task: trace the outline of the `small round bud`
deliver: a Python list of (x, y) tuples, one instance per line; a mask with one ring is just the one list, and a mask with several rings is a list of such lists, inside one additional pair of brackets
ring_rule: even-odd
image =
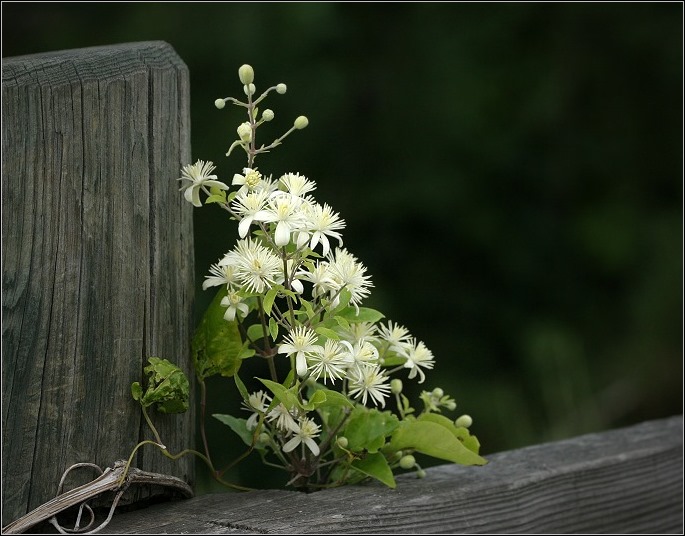
[(338, 438), (337, 436), (337, 444), (342, 448), (347, 448), (348, 444), (348, 440), (347, 438), (343, 436), (339, 436)]
[(267, 109), (263, 111), (262, 115), (262, 119), (267, 122), (272, 120), (274, 117), (274, 113), (271, 109)]
[(278, 94), (285, 94), (287, 90), (287, 88), (286, 84), (282, 83), (280, 83), (276, 86), (276, 90)]
[(223, 99), (216, 99), (214, 103), (217, 109), (223, 109), (225, 106), (225, 100)]
[(457, 404), (456, 403), (454, 400), (451, 400), (444, 404), (444, 406), (450, 411), (454, 411), (452, 410), (456, 409)]
[(396, 378), (396, 379), (391, 380), (390, 385), (392, 394), (398, 394), (402, 393), (403, 385), (401, 380)]
[(456, 419), (455, 424), (457, 427), (461, 427), (468, 428), (472, 425), (473, 421), (471, 417), (468, 415), (463, 415)]
[(416, 474), (418, 478), (424, 478), (426, 477), (426, 473), (424, 469), (419, 469), (416, 473)]
[(294, 120), (294, 125), (296, 129), (302, 129), (306, 128), (308, 124), (308, 120), (306, 116), (299, 116)]
[(243, 86), (243, 90), (246, 95), (254, 95), (255, 91), (256, 93), (256, 88), (254, 84), (251, 83), (251, 84)]
[(252, 130), (251, 126), (249, 122), (245, 122), (238, 126), (237, 131), (239, 137), (241, 141), (246, 142), (250, 142), (252, 138)]
[(240, 80), (243, 85), (247, 85), (252, 83), (254, 79), (254, 72), (252, 66), (245, 64), (240, 67), (238, 72)]
[(444, 396), (444, 390), (438, 387), (432, 391), (432, 395), (437, 398), (442, 398), (440, 397)]
[(258, 439), (259, 443), (265, 444), (269, 443), (270, 439), (270, 438), (269, 434), (263, 432), (259, 434)]
[(416, 463), (416, 461), (413, 455), (404, 455), (400, 460), (399, 464), (401, 468), (406, 470), (410, 469), (414, 467)]

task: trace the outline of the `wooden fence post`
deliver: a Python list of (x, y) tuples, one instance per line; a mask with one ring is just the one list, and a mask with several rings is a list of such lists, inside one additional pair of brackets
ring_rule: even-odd
[[(190, 373), (189, 344), (192, 329), (193, 275), (192, 207), (179, 193), (180, 166), (190, 162), (188, 68), (166, 42), (143, 42), (47, 53), (3, 59), (2, 119), (3, 142), (2, 215), (3, 277), (3, 525), (53, 497), (63, 471), (74, 462), (95, 462), (103, 468), (129, 455), (136, 443), (151, 436), (130, 393), (130, 383), (141, 380), (148, 356), (165, 357)], [(142, 447), (133, 463), (142, 469), (174, 475), (189, 481), (193, 479), (193, 458), (170, 462), (154, 447)], [(173, 453), (189, 446), (195, 424), (189, 413), (154, 418), (162, 438)], [(137, 498), (153, 492), (141, 489)]]

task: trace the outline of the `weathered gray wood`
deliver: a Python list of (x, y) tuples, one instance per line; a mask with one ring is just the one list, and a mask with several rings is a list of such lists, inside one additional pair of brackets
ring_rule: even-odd
[[(130, 383), (143, 379), (142, 369), (150, 355), (167, 358), (189, 371), (189, 343), (192, 327), (193, 273), (192, 207), (178, 193), (180, 166), (189, 163), (189, 77), (187, 67), (166, 42), (144, 42), (57, 52), (4, 59), (2, 112), (3, 376), (3, 525), (54, 497), (62, 471), (75, 462), (92, 462), (104, 467), (129, 454), (137, 441), (150, 436), (130, 395)], [(193, 459), (172, 463), (151, 447), (144, 447), (133, 464), (142, 469), (191, 480)], [(187, 447), (194, 428), (191, 413), (157, 418), (162, 438), (172, 452)]]
[(330, 534), (374, 533), (683, 533), (683, 419), (679, 416), (619, 429), (487, 456), (489, 464), (483, 467), (445, 465), (428, 469), (426, 478), (418, 480), (413, 474), (400, 476), (395, 491), (378, 484), (345, 487), (308, 494), (291, 491), (266, 491), (204, 495), (185, 501), (163, 504), (115, 516), (105, 533), (183, 533), (216, 534), (275, 533), (291, 534), (306, 533)]

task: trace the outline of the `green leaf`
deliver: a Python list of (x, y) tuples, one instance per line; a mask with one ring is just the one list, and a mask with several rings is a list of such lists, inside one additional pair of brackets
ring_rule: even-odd
[(317, 407), (340, 406), (346, 406), (351, 408), (355, 406), (346, 396), (339, 392), (327, 389), (321, 389), (316, 392), (325, 393), (325, 400)]
[(263, 338), (263, 328), (261, 324), (254, 324), (249, 326), (246, 333), (248, 338), (253, 341), (256, 341)]
[(309, 400), (306, 404), (297, 404), (306, 411), (311, 411), (322, 405), (326, 402), (327, 398), (326, 393), (320, 390), (313, 393)]
[(226, 195), (209, 195), (205, 201), (205, 204), (218, 203), (222, 203), (226, 202)]
[(348, 321), (344, 318), (338, 315), (337, 314), (334, 318), (334, 319), (338, 324), (342, 328), (347, 330), (351, 328)]
[(192, 360), (197, 377), (200, 381), (217, 374), (227, 377), (234, 375), (240, 367), (243, 344), (237, 322), (230, 322), (223, 319), (224, 309), (220, 304), (221, 300), (226, 296), (226, 287), (222, 286), (219, 290), (207, 309), (195, 332), (192, 342)]
[(266, 379), (256, 378), (261, 382), (274, 394), (274, 396), (280, 400), (289, 411), (296, 405), (301, 408), (297, 395), (297, 384), (289, 389), (279, 383)]
[(369, 409), (361, 406), (357, 406), (352, 413), (345, 428), (345, 435), (348, 440), (348, 449), (354, 452), (359, 452), (365, 449), (369, 452), (377, 452), (385, 443), (385, 437), (391, 435), (398, 425), (398, 418), (388, 411), (382, 412), (375, 409)]
[(273, 317), (269, 319), (269, 333), (271, 337), (274, 342), (276, 341), (278, 335), (279, 327), (277, 322)]
[(143, 391), (141, 386), (139, 382), (133, 382), (131, 385), (131, 392), (133, 399), (137, 401), (141, 399), (143, 394)]
[(467, 448), (451, 431), (441, 424), (427, 420), (404, 420), (393, 434), (389, 446), (389, 450), (395, 451), (409, 448), (433, 457), (464, 465), (485, 465), (487, 461)]
[(340, 335), (331, 329), (324, 327), (318, 326), (320, 327), (315, 328), (315, 332), (327, 338), (328, 339), (338, 340), (340, 339)]
[(391, 469), (384, 455), (379, 452), (375, 452), (367, 455), (364, 459), (356, 460), (352, 463), (352, 467), (370, 477), (373, 477), (389, 487), (394, 489), (396, 485)]
[(238, 434), (246, 445), (252, 446), (253, 438), (253, 432), (247, 429), (247, 419), (239, 419), (227, 414), (213, 414), (212, 416), (224, 424), (228, 425), (236, 434)]
[(275, 299), (279, 292), (284, 288), (280, 285), (274, 285), (266, 294), (263, 300), (263, 309), (266, 314), (270, 316)]
[(306, 312), (306, 314), (309, 320), (311, 320), (316, 316), (311, 304), (311, 303), (306, 300), (302, 299), (299, 300), (302, 304)]
[(400, 355), (395, 352), (389, 351), (383, 355), (383, 366), (388, 367), (392, 367), (404, 364), (407, 360), (407, 358)]
[(249, 396), (249, 394), (244, 384), (240, 378), (239, 379), (238, 373), (234, 374), (234, 380), (240, 394), (245, 402), (248, 402)]
[[(157, 410), (163, 413), (182, 413), (188, 409), (189, 401), (189, 383), (187, 377), (181, 369), (167, 360), (151, 356), (148, 360), (150, 364), (143, 369), (145, 374), (149, 374), (147, 391), (140, 399), (141, 406), (147, 407), (157, 403)], [(134, 388), (132, 385), (132, 393)]]
[(479, 453), (480, 444), (476, 437), (471, 435), (470, 434), (467, 428), (456, 426), (453, 421), (443, 415), (432, 413), (424, 413), (417, 418), (418, 421), (424, 421), (433, 422), (442, 426), (448, 430), (468, 449), (477, 454)]
[(358, 314), (354, 307), (347, 307), (339, 312), (337, 316), (339, 316), (352, 323), (369, 322), (376, 322), (385, 317), (384, 315), (378, 311), (370, 308), (360, 307)]

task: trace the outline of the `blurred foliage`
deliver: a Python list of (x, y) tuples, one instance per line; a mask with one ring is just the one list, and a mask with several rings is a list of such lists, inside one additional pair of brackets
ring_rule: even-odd
[[(458, 411), (471, 414), (485, 453), (682, 413), (682, 176), (682, 5), (675, 3), (477, 3), (353, 4), (337, 3), (215, 4), (191, 3), (59, 4), (3, 3), (3, 56), (134, 41), (163, 40), (170, 43), (190, 68), (193, 158), (213, 160), (225, 182), (245, 165), (241, 155), (224, 156), (242, 116), (235, 106), (217, 112), (213, 99), (238, 94), (237, 67), (248, 62), (255, 68), (257, 89), (285, 81), (289, 93), (268, 98), (277, 119), (259, 131), (277, 137), (301, 112), (308, 115), (311, 126), (287, 139), (283, 147), (257, 162), (265, 173), (301, 172), (318, 182), (317, 200), (330, 203), (348, 221), (344, 244), (367, 265), (376, 285), (367, 304), (406, 326), (436, 354), (436, 367), (422, 388), (440, 386), (458, 401)], [(197, 308), (201, 313), (214, 295), (199, 288), (209, 266), (234, 244), (236, 227), (211, 206), (195, 212)], [(208, 385), (215, 392), (207, 414), (233, 412), (237, 406), (234, 386), (213, 378)], [(216, 465), (239, 454), (241, 440), (219, 423), (209, 429), (210, 441), (225, 446)], [(231, 476), (253, 483), (258, 460), (237, 469)], [(262, 487), (283, 485), (282, 478), (263, 475)]]

